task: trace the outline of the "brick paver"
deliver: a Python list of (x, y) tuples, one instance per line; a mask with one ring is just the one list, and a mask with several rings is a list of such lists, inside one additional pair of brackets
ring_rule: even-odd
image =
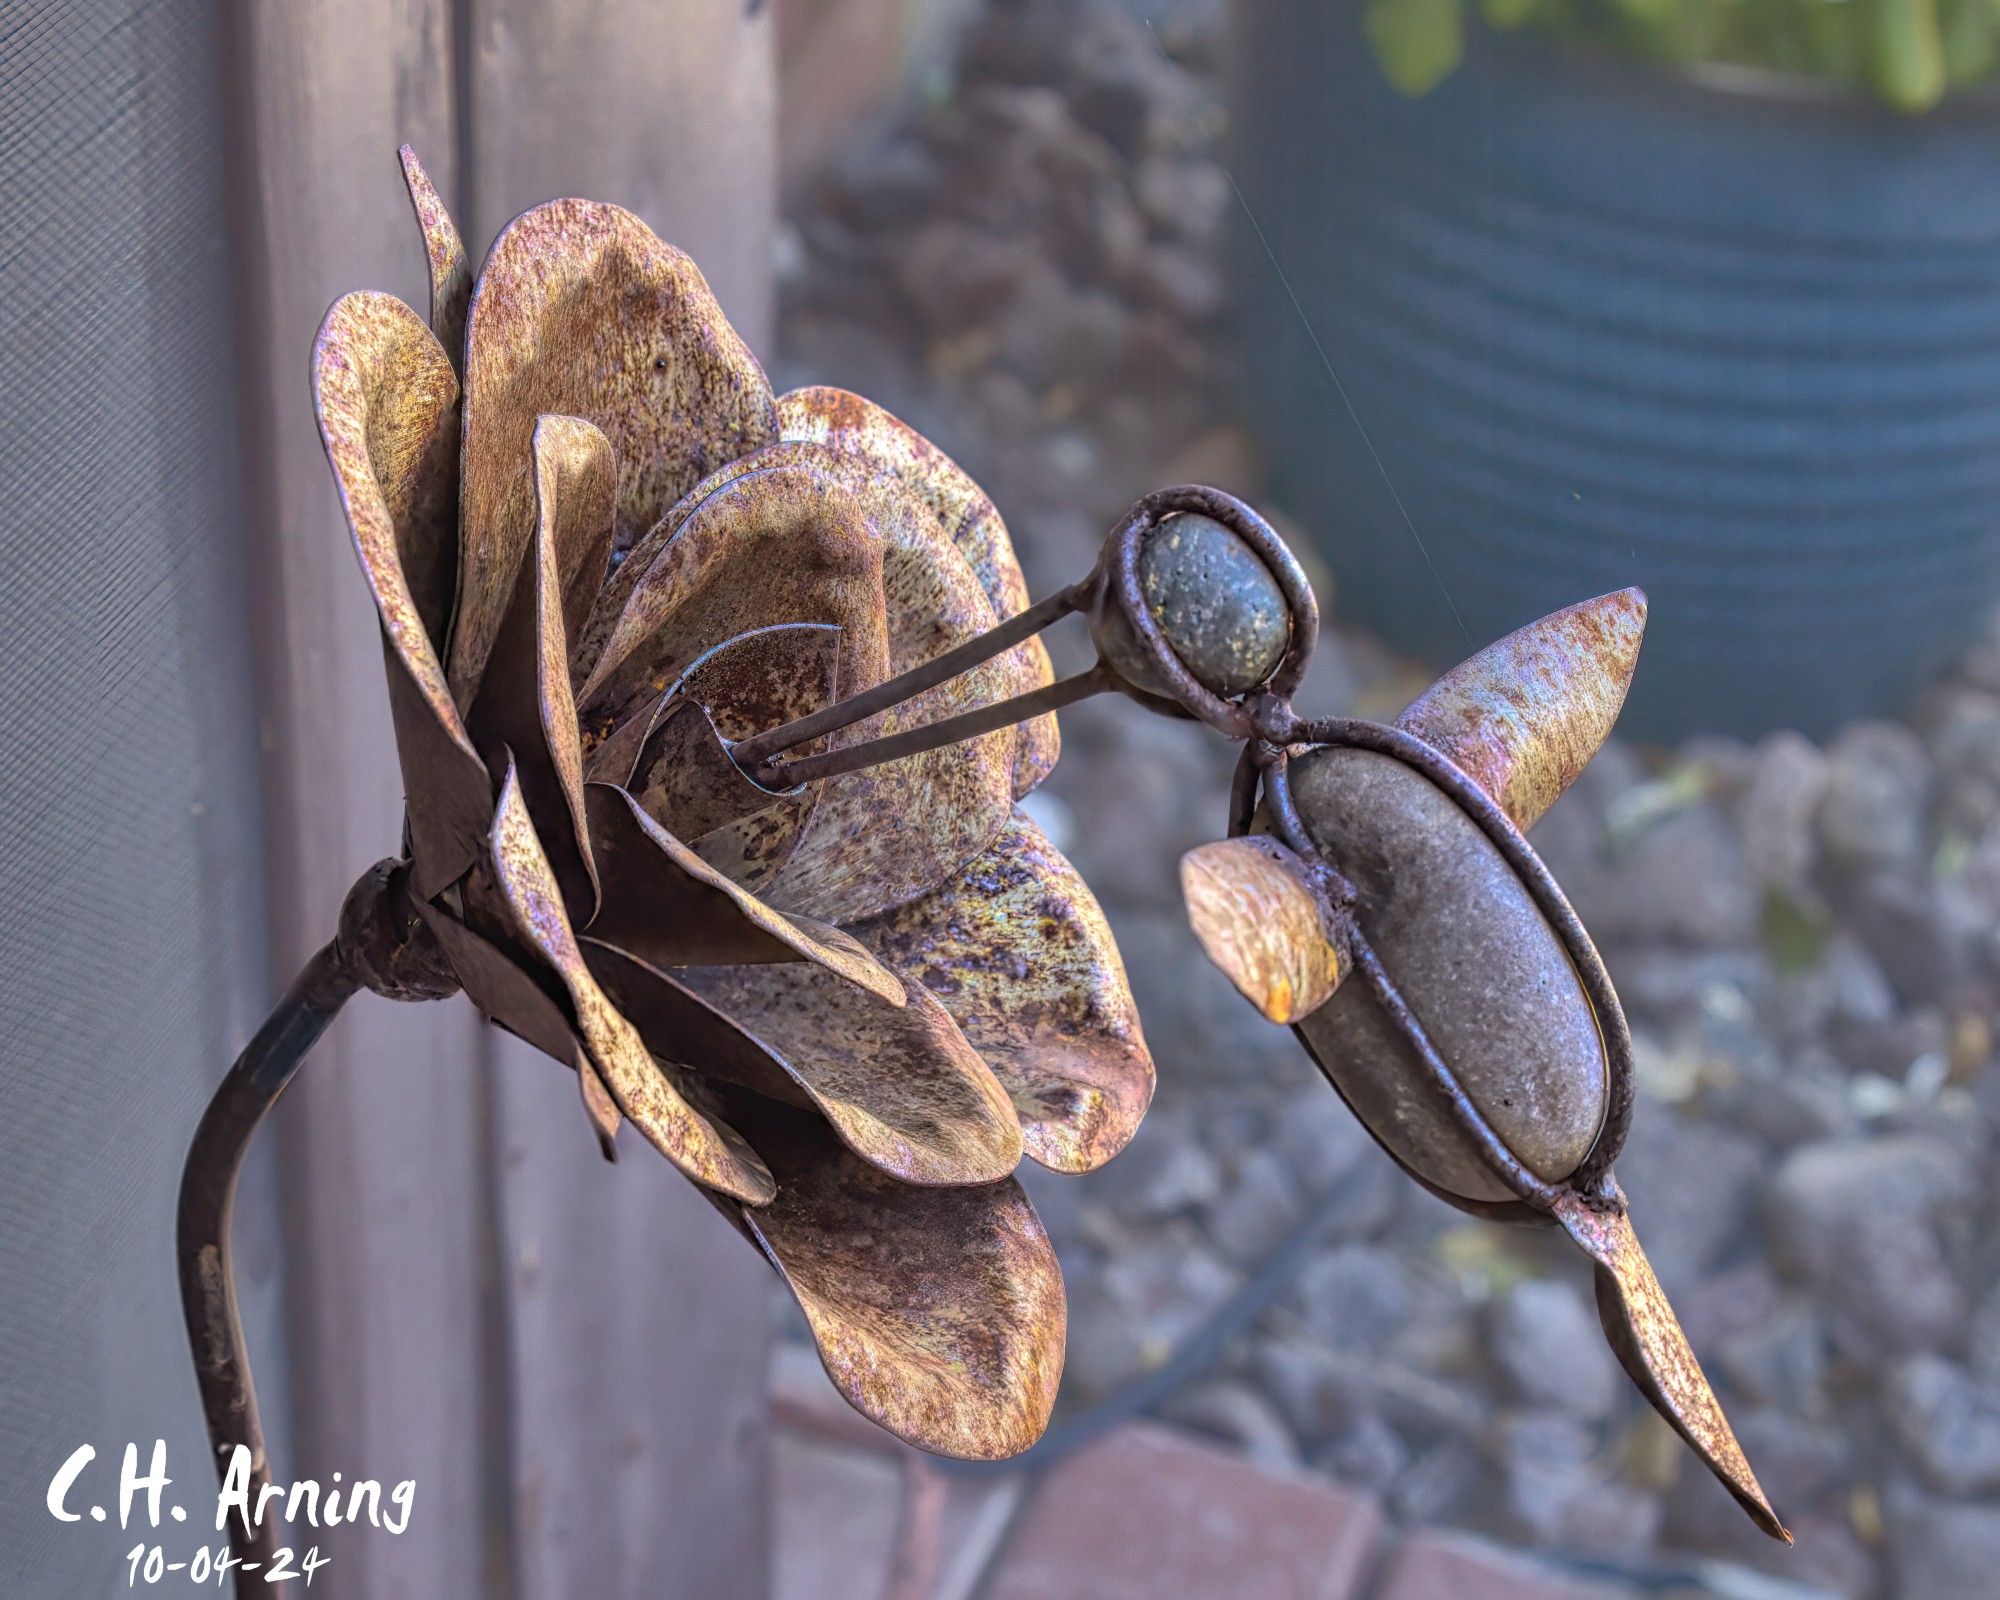
[(1154, 1424), (1127, 1424), (1052, 1468), (1029, 1502), (990, 1587), (991, 1600), (1313, 1600), (1359, 1600), (1383, 1522), (1374, 1499), (1321, 1480), (1253, 1465), (1240, 1456)]

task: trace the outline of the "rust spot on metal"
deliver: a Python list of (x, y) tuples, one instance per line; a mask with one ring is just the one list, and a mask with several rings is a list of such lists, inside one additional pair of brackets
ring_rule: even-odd
[(425, 248), (430, 285), (430, 326), (456, 371), (463, 371), (465, 324), (472, 287), (472, 274), (467, 254), (452, 218), (411, 145), (400, 146), (399, 159)]
[(1767, 1534), (1789, 1544), (1793, 1539), (1761, 1488), (1638, 1242), (1623, 1198), (1613, 1186), (1610, 1197), (1594, 1202), (1573, 1194), (1562, 1197), (1554, 1208), (1557, 1220), (1597, 1265), (1597, 1293), (1602, 1321), (1618, 1356), (1639, 1388)]
[(771, 441), (776, 435), (775, 403), (759, 364), (728, 323), (695, 264), (619, 206), (569, 198), (534, 208), (508, 224), (492, 246), (472, 295), (467, 332), (461, 564), (449, 680), (462, 705), (469, 702), (485, 665), (534, 522), (529, 443), (536, 419), (546, 412), (582, 417), (604, 431), (618, 460), (617, 528), (629, 544), (713, 467)]
[(857, 934), (940, 1000), (1005, 1085), (1022, 1119), (1027, 1154), (1044, 1166), (1071, 1173), (1093, 1170), (1124, 1147), (1136, 1131), (1151, 1098), (1155, 1073), (1112, 935), (1088, 886), (1032, 822), (1017, 810), (993, 845), (950, 883), (881, 917), (856, 925)]
[(999, 1459), (1027, 1449), (1047, 1427), (1061, 1373), (1066, 1327), (1066, 1300), (1058, 1263), (1045, 1231), (1017, 1180), (944, 1188), (902, 1184), (851, 1155), (818, 1119), (738, 1094), (724, 1102), (778, 1179), (778, 1198), (762, 1209), (730, 1208), (782, 1273), (802, 1308), (828, 1374), (852, 1405), (897, 1436), (934, 1453), (970, 1459)]
[(319, 331), (313, 351), (313, 386), (320, 431), (384, 635), (393, 723), (409, 806), (409, 825), (419, 892), (434, 894), (462, 873), (478, 853), (492, 804), (492, 783), (467, 735), (441, 665), (440, 648), (451, 606), (458, 387), (449, 362), (421, 318), (391, 295), (357, 292), (334, 303)]
[(1485, 789), (1525, 832), (1565, 790), (1607, 737), (1623, 704), (1636, 665), (1646, 619), (1646, 599), (1641, 589), (1629, 588), (1570, 606), (1517, 630), (1452, 669), (1400, 715), (1397, 724), (1439, 750)]
[[(933, 512), (939, 526), (969, 564), (1000, 620), (1028, 608), (1030, 595), (1004, 523), (992, 501), (960, 466), (914, 429), (874, 402), (837, 387), (806, 387), (778, 397), (780, 436), (789, 441), (812, 441), (858, 457), (895, 478)], [(1060, 751), (1060, 735), (1052, 712), (1020, 724), (1013, 764), (1014, 794), (1017, 799), (1037, 786), (1053, 768)], [(1013, 693), (1026, 693), (1054, 681), (1046, 646), (1037, 637), (1017, 646), (1011, 654)]]

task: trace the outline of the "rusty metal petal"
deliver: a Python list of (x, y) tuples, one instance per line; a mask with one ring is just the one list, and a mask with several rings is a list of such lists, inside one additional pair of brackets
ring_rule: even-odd
[[(839, 629), (819, 624), (784, 624), (736, 636), (697, 660), (669, 692), (659, 725), (647, 735), (625, 784), (650, 814), (733, 881), (758, 892), (789, 859), (819, 801), (821, 784), (774, 792), (752, 781), (721, 743), (788, 722), (830, 702), (837, 695)], [(817, 750), (826, 741), (814, 740), (804, 749)]]
[(1597, 597), (1541, 618), (1481, 650), (1443, 676), (1401, 714), (1396, 724), (1432, 744), (1474, 779), (1524, 832), (1554, 803), (1608, 736), (1624, 701), (1634, 671), (1646, 621), (1647, 597), (1636, 586)]
[(468, 998), (481, 1013), (554, 1059), (570, 1064), (578, 1074), (583, 1105), (607, 1159), (615, 1159), (615, 1135), (622, 1117), (572, 1027), (566, 1011), (549, 986), (528, 971), (516, 959), (434, 903), (418, 900), (414, 906), (440, 945)]
[[(1011, 812), (1018, 730), (1006, 726), (987, 735), (821, 780), (817, 807), (798, 846), (765, 890), (774, 902), (843, 924), (888, 910), (947, 881), (994, 840)], [(997, 620), (984, 588), (929, 506), (905, 484), (868, 467), (831, 460), (825, 470), (842, 478), (884, 542), (883, 584), (888, 636), (887, 675), (900, 674), (990, 630)], [(917, 727), (1006, 699), (1024, 687), (1019, 665), (1010, 652), (985, 662), (829, 739), (832, 748)], [(843, 663), (842, 693), (856, 693), (880, 680), (847, 677)]]
[(1601, 1319), (1622, 1364), (1661, 1415), (1678, 1431), (1764, 1532), (1789, 1544), (1792, 1538), (1765, 1495), (1701, 1369), (1637, 1239), (1621, 1195), (1606, 1206), (1567, 1192), (1556, 1202), (1555, 1215), (1574, 1240), (1597, 1263), (1596, 1284)]
[(1151, 1099), (1155, 1072), (1111, 931), (1087, 885), (1031, 820), (1016, 810), (992, 847), (947, 886), (854, 929), (923, 989), (936, 995), (1006, 1088), (1022, 1121), (1026, 1153), (1044, 1166), (1071, 1174), (1092, 1170), (1119, 1152), (1134, 1134)]
[(904, 984), (854, 939), (835, 928), (778, 912), (721, 874), (651, 820), (627, 793), (610, 785), (590, 783), (585, 792), (594, 850), (604, 887), (604, 900), (590, 933), (657, 967), (811, 961), (900, 1005), (905, 1000)]
[[(861, 687), (881, 680), (890, 662), (882, 584), (883, 540), (856, 496), (828, 474), (797, 464), (735, 475), (713, 488), (691, 509), (636, 580), (579, 693), (586, 725), (595, 737), (604, 735), (656, 700), (707, 652), (742, 634), (777, 623), (809, 623), (839, 627), (838, 681)], [(620, 576), (645, 556), (637, 548), (621, 563)]]
[(1022, 1154), (1022, 1135), (1006, 1092), (937, 1001), (919, 986), (909, 986), (903, 1007), (815, 965), (692, 968), (666, 974), (612, 947), (601, 946), (599, 968), (653, 1049), (699, 1073), (750, 1087), (773, 1098), (803, 1100), (827, 1119), (846, 1146), (870, 1165), (914, 1185), (985, 1184), (1012, 1173)]
[(608, 435), (618, 462), (617, 528), (628, 542), (655, 524), (662, 512), (714, 467), (775, 438), (775, 406), (761, 367), (726, 319), (695, 265), (625, 209), (569, 198), (540, 206), (513, 220), (494, 243), (472, 295), (467, 334), (462, 558), (449, 681), (464, 704), (484, 667), (534, 521), (528, 450), (534, 422), (544, 412), (584, 417)]
[(603, 564), (609, 548), (614, 482), (610, 445), (600, 430), (582, 419), (550, 415), (539, 419), (532, 439), (537, 518), (529, 559), (523, 565), (488, 668), (467, 718), (473, 739), (497, 772), (512, 759), (531, 815), (547, 848), (571, 915), (584, 924), (595, 914), (599, 890), (584, 811), (581, 739), (569, 672), (565, 602), (578, 573)]
[[(941, 527), (973, 569), (999, 619), (1009, 618), (1029, 606), (1030, 596), (1005, 524), (989, 497), (959, 465), (917, 431), (874, 402), (839, 388), (819, 386), (797, 389), (778, 398), (780, 436), (786, 440), (815, 441), (858, 456), (893, 476), (932, 509)], [(1054, 766), (1061, 747), (1056, 717), (1050, 712), (1021, 726), (1013, 776), (1017, 798), (1035, 788)], [(1037, 637), (1011, 651), (1016, 693), (1029, 692), (1053, 681), (1046, 645)]]
[(1273, 1023), (1293, 1024), (1325, 1003), (1339, 985), (1348, 965), (1330, 906), (1315, 875), (1300, 858), (1273, 837), (1250, 835), (1199, 846), (1182, 857), (1180, 879), (1192, 930), (1211, 961)]
[(778, 1198), (762, 1209), (727, 1208), (779, 1269), (801, 1306), (830, 1378), (856, 1408), (903, 1440), (936, 1453), (970, 1459), (1004, 1458), (1028, 1448), (1046, 1428), (1063, 1362), (1066, 1302), (1059, 1266), (1045, 1231), (1016, 1179), (972, 1187), (923, 1187), (899, 1182), (851, 1155), (820, 1119), (766, 1102), (739, 1107), (740, 1095), (726, 1102), (778, 1179)]
[(659, 1151), (696, 1182), (753, 1206), (764, 1204), (774, 1192), (771, 1174), (730, 1130), (694, 1109), (652, 1057), (638, 1032), (609, 1000), (585, 963), (563, 905), (561, 893), (533, 825), (514, 772), (510, 769), (503, 784), (491, 839), (493, 877), (519, 936), (549, 965), (566, 990), (577, 1033), (617, 1107)]
[(696, 838), (755, 817), (788, 798), (801, 802), (810, 798), (809, 790), (774, 791), (755, 783), (734, 760), (706, 708), (693, 700), (671, 699), (661, 712), (644, 742), (625, 787), (652, 818), (677, 837)]
[(472, 290), (470, 264), (461, 239), (447, 208), (409, 144), (403, 144), (397, 152), (425, 247), (430, 281), (430, 326), (456, 372), (463, 369), (466, 314)]
[(462, 874), (479, 853), (492, 812), (492, 782), (463, 727), (440, 662), (439, 648), (450, 613), (453, 552), (457, 380), (436, 339), (411, 309), (387, 294), (346, 295), (330, 309), (314, 344), (313, 384), (319, 427), (362, 567), (374, 597), (383, 630), (392, 716), (408, 802), (415, 885), (420, 896), (433, 895)]

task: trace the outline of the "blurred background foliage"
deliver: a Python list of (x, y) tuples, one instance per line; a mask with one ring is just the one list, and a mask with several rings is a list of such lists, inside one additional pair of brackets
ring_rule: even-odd
[(2000, 61), (2000, 0), (1370, 0), (1367, 29), (1383, 70), (1397, 89), (1414, 96), (1428, 91), (1458, 68), (1468, 25), (1526, 29), (1607, 46), (1635, 56), (1687, 66), (1729, 64), (1860, 90), (1905, 113), (1927, 111), (1950, 92), (1986, 82)]

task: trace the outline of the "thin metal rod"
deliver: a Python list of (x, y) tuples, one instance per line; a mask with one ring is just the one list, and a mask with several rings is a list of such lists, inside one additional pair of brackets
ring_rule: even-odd
[(791, 722), (757, 733), (731, 747), (734, 755), (745, 771), (753, 771), (781, 752), (863, 720), (950, 679), (1024, 641), (1087, 604), (1091, 590), (1091, 579), (1059, 592), (947, 652), (861, 693), (836, 701)]
[(1545, 1212), (1552, 1207), (1558, 1191), (1527, 1168), (1498, 1135), (1459, 1082), (1358, 926), (1353, 926), (1348, 940), (1352, 958), (1375, 998), (1417, 1058), (1433, 1088), (1445, 1102), (1458, 1126), (1478, 1145), (1485, 1161), (1521, 1200)]
[[(248, 1504), (254, 1516), (271, 1479), (234, 1282), (230, 1237), (237, 1181), (249, 1141), (330, 1021), (359, 987), (359, 980), (335, 943), (327, 944), (309, 960), (225, 1077), (198, 1124), (183, 1171), (177, 1219), (177, 1251), (183, 1306), (195, 1368), (219, 1477), (226, 1479), (235, 1448), (246, 1447), (250, 1458)], [(280, 1522), (274, 1517), (249, 1526), (240, 1515), (230, 1520), (231, 1549), (238, 1562), (236, 1585), (239, 1596), (266, 1593), (264, 1577), (279, 1548)]]
[(850, 772), (973, 738), (1071, 704), (1118, 685), (1114, 673), (1101, 662), (1090, 669), (1031, 692), (889, 736), (798, 759), (770, 761), (753, 772), (756, 781), (770, 788), (788, 787)]

